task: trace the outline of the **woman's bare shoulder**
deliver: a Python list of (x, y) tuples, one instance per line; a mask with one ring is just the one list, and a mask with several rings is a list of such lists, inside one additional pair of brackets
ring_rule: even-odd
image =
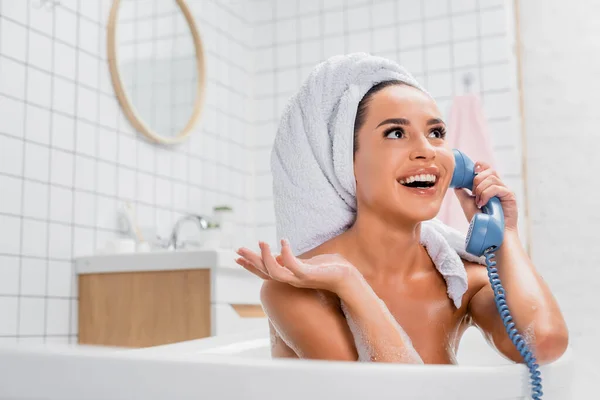
[(295, 314), (317, 308), (331, 312), (337, 312), (339, 307), (339, 300), (337, 296), (330, 292), (322, 290), (295, 287), (289, 284), (271, 280), (263, 282), (260, 294), (261, 302), (265, 308), (265, 311), (272, 316), (280, 311)]
[[(295, 315), (311, 315), (305, 312), (318, 310), (319, 313), (337, 314), (341, 315), (340, 303), (337, 295), (329, 291), (316, 289), (296, 287), (287, 283), (281, 282), (274, 280), (265, 280), (262, 285), (261, 292), (261, 301), (269, 317), (279, 317), (286, 318)], [(326, 242), (319, 246), (297, 256), (300, 259), (307, 259), (321, 255), (328, 254), (332, 254), (337, 252), (337, 248), (329, 242)]]
[(298, 258), (302, 259), (306, 259), (321, 255), (330, 254), (342, 254), (343, 256), (344, 250), (343, 244), (338, 237), (335, 237), (310, 250), (307, 251), (299, 255)]
[(308, 259), (319, 256), (328, 255), (337, 255), (341, 256), (347, 260), (349, 255), (348, 249), (349, 245), (347, 243), (344, 239), (343, 235), (339, 235), (328, 240), (324, 242), (318, 246), (297, 256), (300, 259)]
[[(272, 280), (267, 280), (262, 284), (261, 295), (261, 302), (266, 313), (278, 334), (295, 354), (302, 358), (328, 359), (335, 360), (356, 360), (357, 355), (352, 336), (340, 307), (339, 298), (332, 292), (321, 290), (296, 287), (289, 284)], [(326, 247), (322, 247), (303, 254), (297, 258), (310, 258), (315, 256), (330, 253)]]

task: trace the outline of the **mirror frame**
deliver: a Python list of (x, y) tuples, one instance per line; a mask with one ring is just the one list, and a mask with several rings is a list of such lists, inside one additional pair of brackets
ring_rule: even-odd
[(204, 105), (206, 71), (204, 52), (201, 38), (192, 14), (184, 0), (174, 0), (182, 11), (190, 29), (195, 49), (197, 79), (195, 100), (193, 106), (192, 114), (185, 127), (174, 137), (162, 136), (145, 123), (137, 112), (126, 91), (122, 81), (118, 66), (117, 25), (121, 0), (113, 0), (109, 16), (107, 28), (107, 56), (110, 74), (114, 90), (120, 104), (128, 119), (135, 129), (153, 141), (162, 144), (176, 144), (185, 140), (190, 134), (199, 118)]

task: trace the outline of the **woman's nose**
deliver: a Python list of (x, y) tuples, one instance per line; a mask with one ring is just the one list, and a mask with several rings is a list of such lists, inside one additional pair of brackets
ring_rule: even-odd
[(424, 159), (427, 160), (434, 159), (436, 154), (434, 146), (426, 139), (424, 139), (416, 143), (410, 154), (411, 161), (412, 160)]

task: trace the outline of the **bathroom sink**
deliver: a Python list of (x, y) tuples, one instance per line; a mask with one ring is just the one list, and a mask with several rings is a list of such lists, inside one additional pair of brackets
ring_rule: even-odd
[(185, 249), (130, 253), (102, 254), (74, 259), (78, 290), (78, 342), (82, 344), (135, 348), (152, 346), (244, 331), (260, 327), (266, 323), (260, 300), (260, 292), (263, 280), (235, 263), (236, 254), (233, 249), (223, 248)]
[(180, 250), (163, 250), (147, 252), (107, 254), (79, 257), (74, 260), (76, 274), (82, 274), (120, 272), (155, 271), (175, 270), (196, 268), (219, 269), (225, 268), (246, 271), (233, 261), (237, 256), (233, 249), (182, 249)]

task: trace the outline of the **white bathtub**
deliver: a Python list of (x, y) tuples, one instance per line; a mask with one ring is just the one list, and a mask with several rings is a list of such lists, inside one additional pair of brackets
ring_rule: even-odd
[[(525, 366), (508, 363), (497, 356), (486, 345), (477, 331), (467, 332), (459, 356), (460, 366), (431, 365), (415, 366), (386, 364), (270, 359), (268, 337), (264, 330), (253, 333), (212, 338), (136, 350), (129, 350), (85, 347), (0, 347), (0, 400), (33, 399), (37, 400), (128, 399), (183, 399), (206, 400), (243, 399), (254, 400), (279, 399), (296, 400), (319, 399), (429, 399), (491, 400), (526, 399), (528, 394), (528, 372)], [(544, 400), (571, 400), (571, 350), (558, 361), (541, 368), (544, 386)]]

